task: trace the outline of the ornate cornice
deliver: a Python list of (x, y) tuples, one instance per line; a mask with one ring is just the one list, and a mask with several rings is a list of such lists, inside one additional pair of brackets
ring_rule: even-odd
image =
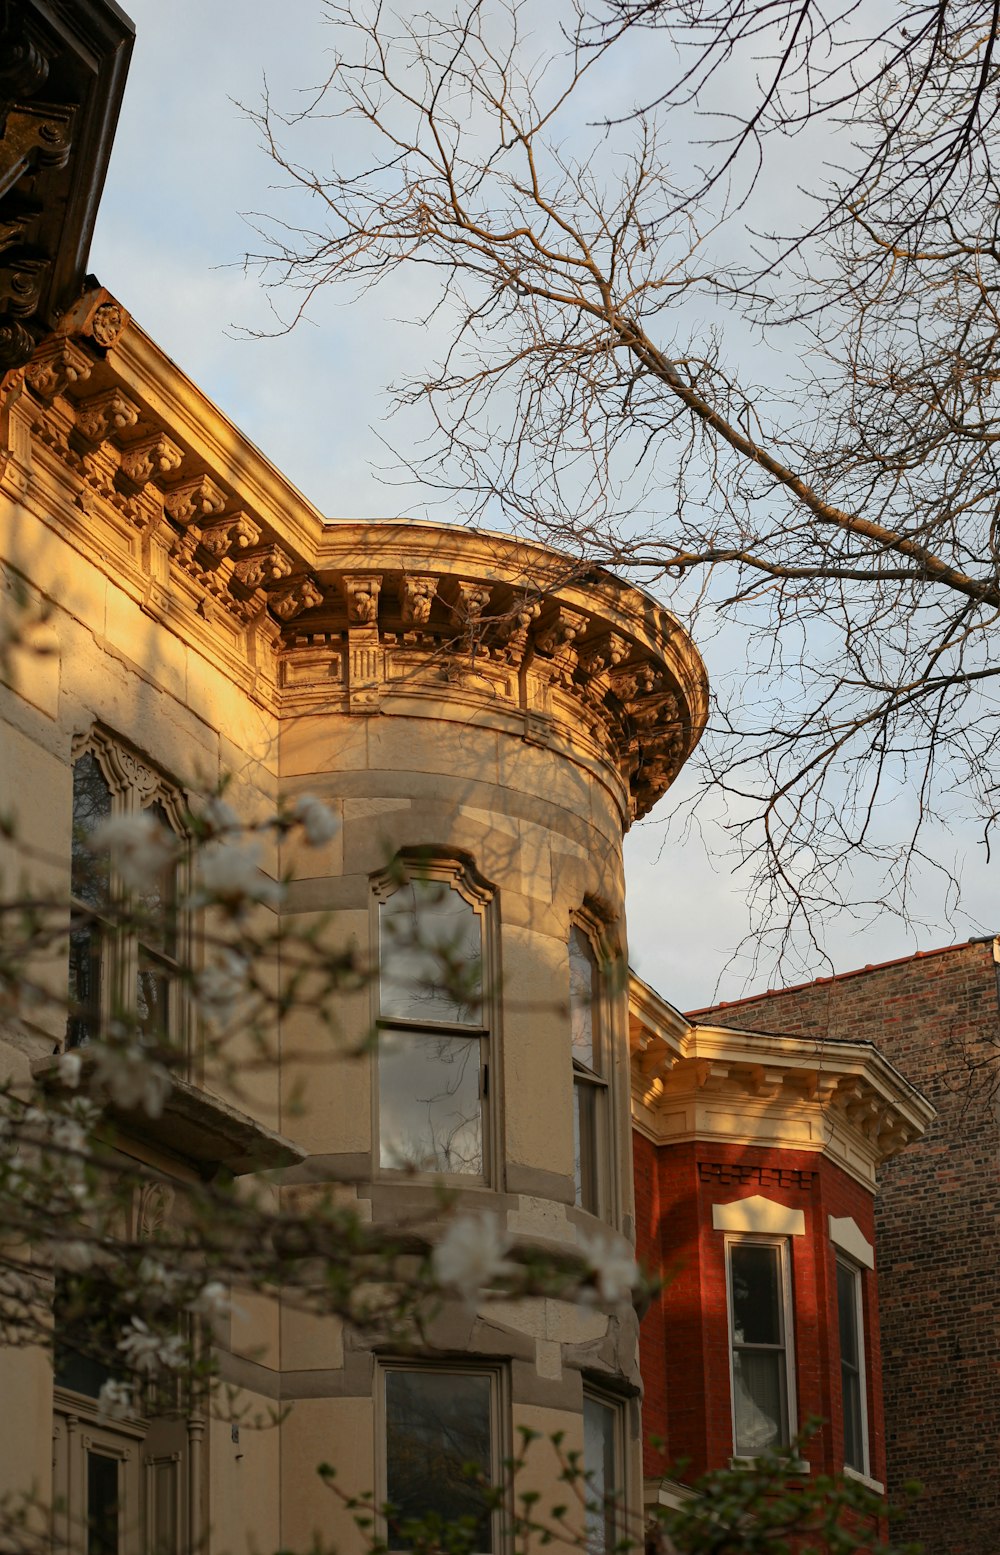
[[(56, 462), (54, 480), (70, 488), (76, 512), (94, 532), (93, 549), (101, 555), (100, 524), (123, 531), (123, 543), (149, 575), (142, 606), (163, 612), (179, 631), (186, 597), (202, 640), (220, 612), (236, 631), (256, 633), (255, 665), (273, 655), (271, 670), (256, 687), (290, 709), (437, 716), (446, 704), (461, 719), (477, 709), (530, 744), (548, 745), (584, 765), (616, 793), (624, 824), (648, 811), (669, 785), (700, 736), (707, 712), (707, 683), (701, 660), (680, 623), (645, 594), (597, 568), (511, 537), (423, 523), (326, 521), (147, 339), (112, 296), (98, 288), (81, 297), (7, 390), (15, 412)], [(90, 545), (86, 530), (76, 527), (75, 543)]]
[(694, 1140), (821, 1152), (874, 1190), (877, 1166), (923, 1134), (935, 1115), (933, 1107), (868, 1043), (756, 1033), (691, 1023), (634, 976), (630, 983), (633, 1118), (638, 1128), (660, 1145)]

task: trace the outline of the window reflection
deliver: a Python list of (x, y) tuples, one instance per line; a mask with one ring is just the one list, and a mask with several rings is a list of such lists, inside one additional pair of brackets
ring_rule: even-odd
[(412, 879), (399, 887), (379, 906), (379, 1041), (377, 1067), (379, 1094), (379, 1161), (382, 1168), (479, 1177), (485, 1176), (485, 1099), (488, 1069), (483, 980), (483, 915), (446, 879)]
[(469, 1530), (469, 1551), (484, 1555), (493, 1550), (491, 1517), (484, 1492), (493, 1475), (492, 1412), (493, 1379), (487, 1374), (394, 1369), (385, 1373), (386, 1459), (386, 1499), (390, 1508), (387, 1544), (393, 1550), (413, 1549), (415, 1541), (406, 1524), (433, 1517), (446, 1526), (464, 1520)]

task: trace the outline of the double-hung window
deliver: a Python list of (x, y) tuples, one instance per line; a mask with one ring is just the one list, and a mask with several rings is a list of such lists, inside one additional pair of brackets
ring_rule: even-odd
[(838, 1258), (836, 1262), (837, 1296), (839, 1328), (845, 1466), (863, 1475), (869, 1472), (862, 1291), (862, 1273), (858, 1267)]
[(125, 747), (96, 729), (79, 745), (73, 767), (72, 804), (71, 923), (70, 928), (68, 1046), (79, 1046), (100, 1035), (112, 1018), (133, 1027), (142, 1039), (151, 1043), (182, 1041), (179, 972), (184, 926), (179, 910), (184, 866), (177, 855), (141, 893), (129, 893), (112, 868), (107, 855), (91, 852), (87, 838), (101, 822), (117, 816), (148, 814), (167, 831), (183, 837), (184, 804), (179, 790)]
[(611, 1555), (622, 1536), (624, 1489), (624, 1460), (622, 1438), (622, 1405), (585, 1390), (583, 1404), (584, 1444), (583, 1460), (586, 1483), (586, 1555)]
[(498, 1511), (489, 1492), (499, 1481), (501, 1456), (500, 1371), (488, 1368), (446, 1369), (387, 1363), (381, 1373), (385, 1447), (384, 1472), (386, 1542), (390, 1550), (409, 1550), (417, 1543), (413, 1523), (449, 1528), (459, 1524), (466, 1530), (472, 1555), (487, 1555), (501, 1548)]
[(572, 1047), (575, 1199), (578, 1206), (596, 1215), (608, 1214), (608, 1094), (607, 1057), (601, 967), (591, 939), (584, 929), (574, 923), (570, 929), (568, 946), (570, 1027)]
[(795, 1431), (794, 1370), (791, 1346), (791, 1298), (788, 1242), (784, 1239), (731, 1238), (726, 1245), (730, 1338), (734, 1450), (736, 1457), (754, 1457), (766, 1451), (788, 1446)]
[(378, 995), (377, 1110), (378, 1161), (382, 1170), (415, 1172), (482, 1180), (490, 1179), (491, 1132), (489, 1122), (492, 913), (490, 896), (457, 867), (425, 865), (403, 878), (383, 882), (377, 891), (379, 962)]

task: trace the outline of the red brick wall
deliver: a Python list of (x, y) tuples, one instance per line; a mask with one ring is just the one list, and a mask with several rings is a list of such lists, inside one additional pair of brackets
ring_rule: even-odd
[(902, 1505), (904, 1480), (917, 1477), (925, 1485), (925, 1499), (898, 1525), (897, 1537), (920, 1538), (930, 1555), (997, 1555), (1000, 1550), (1000, 1147), (994, 1089), (1000, 1056), (996, 974), (989, 942), (967, 944), (719, 1008), (711, 1019), (729, 1026), (872, 1041), (935, 1106), (939, 1116), (921, 1143), (910, 1147), (883, 1168), (876, 1207), (878, 1264), (890, 1500)]
[[(792, 1344), (799, 1424), (814, 1416), (826, 1422), (806, 1450), (815, 1472), (834, 1472), (844, 1463), (835, 1259), (828, 1232), (828, 1215), (852, 1217), (869, 1241), (875, 1240), (872, 1195), (834, 1164), (811, 1152), (690, 1143), (659, 1147), (636, 1135), (635, 1152), (639, 1250), (648, 1267), (661, 1274), (665, 1285), (642, 1323), (640, 1343), (644, 1390), (645, 1473), (654, 1477), (682, 1458), (688, 1460), (687, 1478), (727, 1464), (733, 1452), (724, 1234), (713, 1228), (712, 1207), (759, 1194), (805, 1214), (805, 1235), (790, 1237), (794, 1317)], [(869, 1428), (872, 1474), (878, 1478), (885, 1474), (881, 1390), (876, 1380), (868, 1389)], [(868, 1371), (879, 1372), (878, 1307), (872, 1276), (864, 1277)], [(666, 1442), (663, 1453), (651, 1446), (654, 1436)]]

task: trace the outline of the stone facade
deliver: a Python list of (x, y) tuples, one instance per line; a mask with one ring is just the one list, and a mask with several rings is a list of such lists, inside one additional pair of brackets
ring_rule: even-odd
[(1000, 1545), (1000, 1496), (996, 1471), (995, 1424), (999, 1399), (996, 1284), (1000, 1237), (995, 1207), (1000, 1181), (995, 1080), (1000, 1022), (998, 1018), (997, 941), (969, 942), (699, 1012), (696, 1018), (756, 1031), (793, 1032), (808, 1040), (871, 1041), (932, 1103), (938, 1114), (922, 1139), (880, 1171), (876, 1219), (889, 1497), (902, 1505), (904, 1482), (916, 1478), (926, 1487), (924, 1496), (900, 1528), (900, 1535), (921, 1540), (932, 1555), (991, 1555)]

